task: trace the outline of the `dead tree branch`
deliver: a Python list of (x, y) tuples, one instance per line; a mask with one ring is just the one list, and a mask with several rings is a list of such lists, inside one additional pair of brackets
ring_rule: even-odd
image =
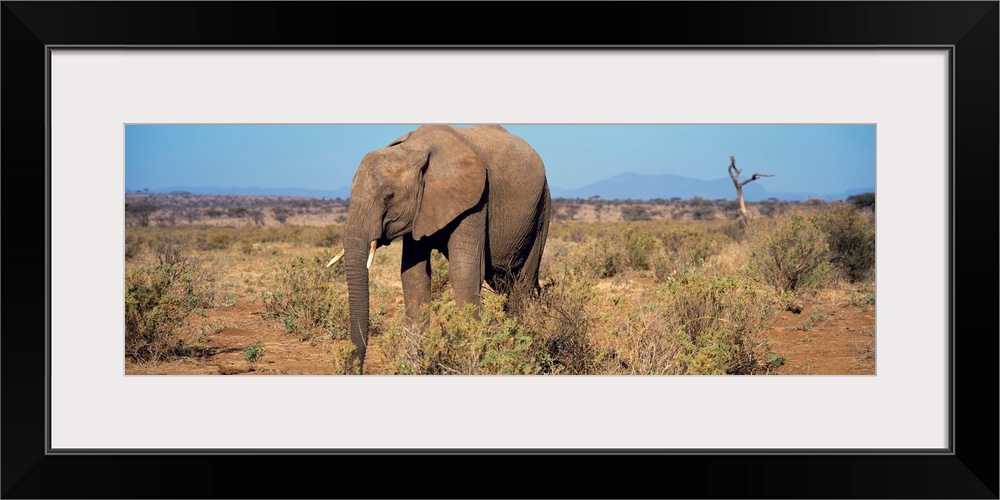
[(727, 169), (736, 189), (739, 205), (739, 209), (745, 229), (749, 229), (751, 220), (750, 214), (746, 209), (742, 190), (745, 185), (760, 178), (773, 176), (776, 174), (769, 174), (755, 173), (748, 179), (741, 181), (738, 179), (743, 170), (736, 167), (735, 157), (731, 154), (730, 159), (730, 163)]

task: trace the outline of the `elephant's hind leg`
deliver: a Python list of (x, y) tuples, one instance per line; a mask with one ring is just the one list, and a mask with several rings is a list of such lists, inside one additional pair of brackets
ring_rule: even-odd
[(548, 233), (548, 217), (550, 206), (548, 188), (546, 184), (543, 194), (543, 197), (539, 204), (540, 214), (537, 221), (538, 227), (530, 250), (522, 268), (518, 270), (512, 284), (511, 290), (509, 294), (508, 310), (514, 314), (520, 314), (527, 305), (526, 301), (539, 290), (539, 273), (541, 260)]

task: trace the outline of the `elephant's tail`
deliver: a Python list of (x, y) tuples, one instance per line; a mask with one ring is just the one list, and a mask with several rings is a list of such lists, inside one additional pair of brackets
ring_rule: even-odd
[[(539, 222), (541, 226), (539, 233), (538, 253), (539, 262), (540, 264), (543, 249), (547, 241), (548, 235), (549, 223), (551, 219), (551, 197), (549, 188), (546, 180), (543, 187), (542, 202), (542, 207), (539, 213), (541, 219)], [(538, 286), (536, 278), (536, 288)]]

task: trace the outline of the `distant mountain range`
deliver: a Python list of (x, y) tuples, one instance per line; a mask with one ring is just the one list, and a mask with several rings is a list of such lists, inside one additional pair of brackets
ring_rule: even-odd
[[(574, 189), (566, 189), (550, 186), (552, 198), (580, 198), (585, 199), (597, 196), (604, 200), (623, 199), (645, 200), (678, 198), (687, 199), (698, 197), (709, 200), (724, 199), (736, 199), (735, 190), (731, 179), (727, 177), (710, 180), (703, 180), (671, 174), (648, 175), (628, 172), (616, 175), (604, 180)], [(324, 198), (350, 198), (350, 187), (331, 189), (237, 187), (168, 187), (149, 190), (160, 194), (180, 192), (198, 194), (260, 196), (290, 196)], [(828, 201), (846, 198), (853, 195), (875, 191), (874, 187), (853, 189), (841, 192), (773, 192), (766, 189), (766, 179), (744, 185), (744, 198), (748, 201), (761, 201), (771, 198), (790, 201), (802, 201), (812, 198)]]

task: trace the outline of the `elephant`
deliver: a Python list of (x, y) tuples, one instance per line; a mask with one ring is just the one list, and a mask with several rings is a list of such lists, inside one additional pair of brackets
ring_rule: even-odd
[(428, 320), (421, 310), (431, 299), (431, 250), (438, 250), (449, 262), (449, 278), (457, 306), (473, 304), (480, 310), (483, 284), (510, 297), (525, 297), (539, 290), (539, 268), (551, 215), (551, 198), (542, 158), (527, 142), (498, 125), (477, 125), (462, 129), (445, 125), (423, 125), (364, 157), (353, 178), (343, 241), (343, 259), (348, 285), (350, 336), (355, 348), (352, 361), (359, 374), (364, 372), (364, 361), (369, 333), (369, 271), (376, 249), (397, 240), (402, 240), (401, 279), (407, 328), (426, 329)]

